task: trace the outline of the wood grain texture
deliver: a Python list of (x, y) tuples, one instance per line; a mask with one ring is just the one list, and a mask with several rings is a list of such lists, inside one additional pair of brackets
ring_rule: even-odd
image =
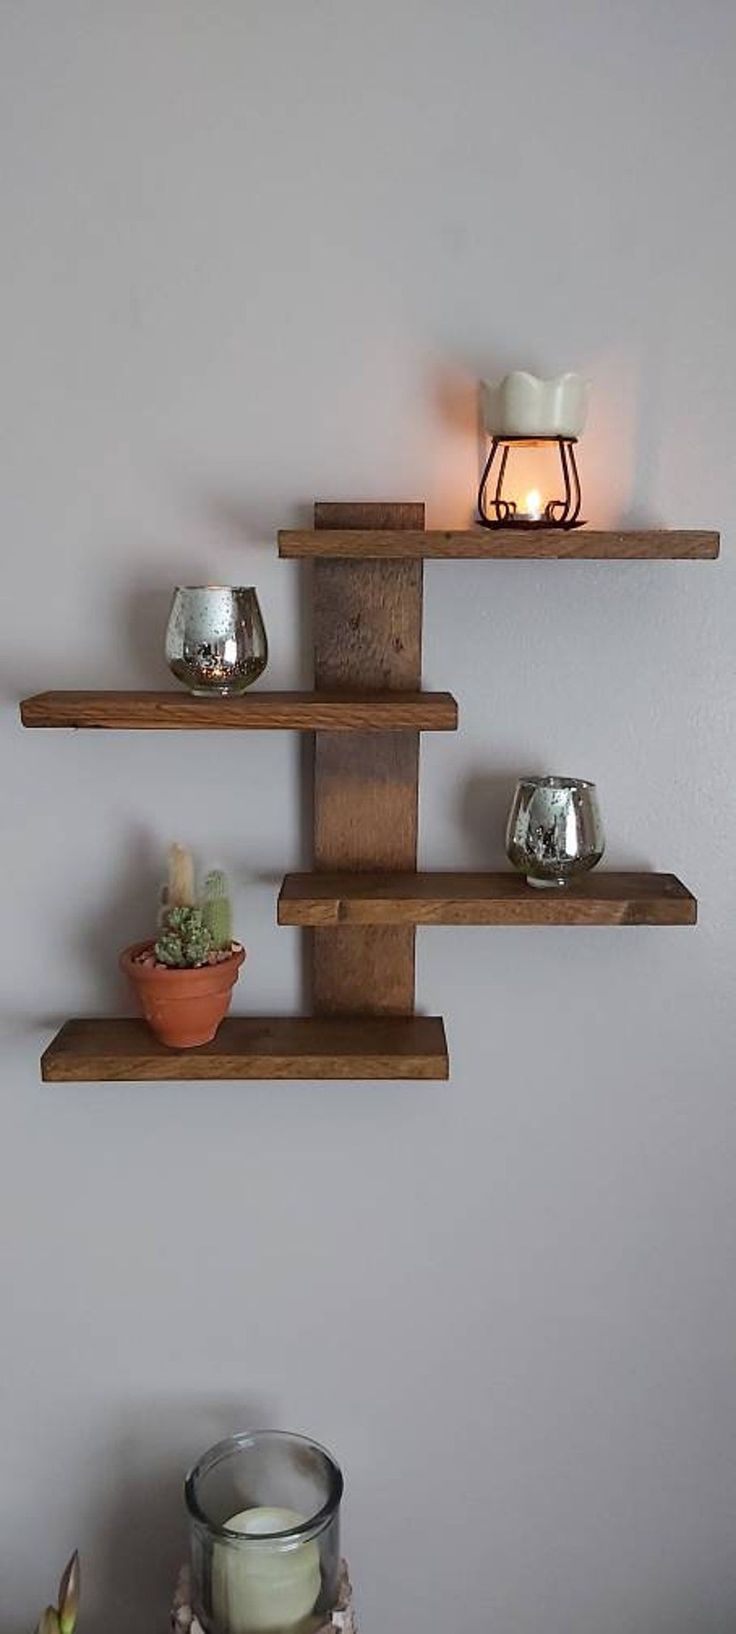
[(394, 532), (404, 530), (422, 531), (425, 523), (425, 506), (423, 501), (376, 502), (342, 501), (316, 501), (313, 508), (314, 531), (376, 530)]
[(595, 871), (563, 890), (539, 890), (528, 886), (522, 876), (511, 873), (348, 873), (287, 875), (278, 901), (278, 922), (283, 925), (316, 926), (415, 925), (557, 926), (694, 925), (697, 919), (697, 900), (673, 874)]
[(250, 692), (239, 698), (195, 698), (186, 693), (146, 691), (48, 691), (26, 699), (20, 704), (23, 726), (140, 730), (284, 730), (345, 732), (360, 731), (402, 732), (408, 730), (454, 730), (457, 725), (457, 704), (449, 693), (424, 693), (411, 689), (397, 697), (390, 688), (379, 687), (367, 689), (351, 688), (305, 692)]
[(440, 1018), (228, 1018), (223, 1022), (213, 1043), (188, 1051), (171, 1050), (156, 1041), (144, 1021), (137, 1019), (79, 1019), (67, 1021), (41, 1058), (44, 1082), (308, 1079), (447, 1079), (448, 1059), (443, 1023)]
[[(358, 734), (349, 740), (321, 732), (315, 739), (314, 800), (314, 857), (317, 870), (411, 868), (416, 864), (419, 742), (415, 730), (397, 736)], [(321, 561), (314, 566), (314, 624), (315, 684), (318, 690), (381, 686), (401, 698), (421, 685), (422, 562)], [(313, 1002), (318, 1013), (412, 1014), (414, 1006), (414, 928), (409, 926), (346, 929), (328, 933), (315, 929), (312, 966)], [(351, 525), (419, 529), (424, 519), (423, 505), (339, 506), (318, 504), (315, 509), (316, 528), (327, 532)]]
[(320, 531), (281, 530), (278, 539), (281, 558), (398, 559), (605, 559), (620, 560), (643, 559), (713, 559), (719, 556), (720, 534), (705, 530), (661, 530), (605, 531), (584, 528), (567, 532), (554, 529), (525, 530), (517, 528), (490, 530), (479, 527), (468, 530), (397, 531), (394, 527), (374, 531), (364, 528), (338, 529), (327, 536)]

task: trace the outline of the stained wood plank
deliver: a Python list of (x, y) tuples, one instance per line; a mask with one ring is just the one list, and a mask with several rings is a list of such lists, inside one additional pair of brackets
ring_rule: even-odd
[(520, 875), (509, 872), (487, 873), (346, 873), (287, 875), (278, 902), (278, 922), (283, 925), (317, 926), (414, 925), (560, 926), (691, 925), (697, 922), (697, 900), (676, 876), (667, 873), (593, 871), (565, 890), (539, 890), (528, 886)]
[(665, 560), (718, 558), (721, 535), (709, 530), (649, 530), (615, 531), (584, 528), (567, 532), (553, 529), (524, 530), (517, 528), (490, 530), (479, 527), (468, 530), (412, 530), (397, 532), (395, 528), (371, 529), (357, 528), (333, 530), (328, 537), (318, 530), (280, 530), (278, 537), (280, 557), (340, 558), (345, 560), (446, 558), (453, 559), (654, 559)]
[(434, 1017), (390, 1018), (228, 1018), (223, 1022), (213, 1043), (189, 1051), (171, 1050), (154, 1039), (144, 1021), (137, 1019), (78, 1019), (67, 1021), (41, 1058), (44, 1082), (186, 1080), (343, 1079), (446, 1079), (449, 1071), (443, 1020)]
[(323, 689), (318, 692), (250, 692), (239, 698), (196, 698), (186, 693), (147, 691), (47, 691), (26, 699), (21, 704), (21, 720), (26, 727), (61, 727), (139, 730), (253, 730), (276, 729), (341, 732), (361, 731), (402, 732), (408, 730), (455, 730), (457, 723), (457, 704), (449, 693), (423, 693), (412, 688), (397, 696), (391, 688), (379, 686), (372, 688)]
[[(316, 561), (313, 578), (315, 679), (317, 690), (380, 686), (399, 699), (421, 685), (422, 561)], [(360, 734), (349, 739), (321, 732), (315, 740), (314, 795), (314, 855), (316, 869), (414, 868), (416, 862), (419, 740), (415, 730), (391, 736)], [(414, 928), (409, 926), (346, 928), (327, 934), (315, 929), (312, 953), (313, 1006), (318, 1013), (412, 1014), (415, 988)], [(326, 533), (349, 526), (416, 530), (424, 525), (423, 505), (315, 505), (315, 528)]]
[(425, 506), (423, 501), (374, 501), (364, 502), (352, 501), (316, 501), (313, 509), (314, 529), (336, 531), (374, 530), (394, 532), (404, 530), (422, 531), (424, 527), (425, 517)]

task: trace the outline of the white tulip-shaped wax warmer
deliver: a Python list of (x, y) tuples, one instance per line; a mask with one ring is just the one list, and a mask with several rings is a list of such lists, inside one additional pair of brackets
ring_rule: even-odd
[(484, 414), (486, 429), (491, 437), (537, 439), (557, 438), (578, 439), (584, 427), (589, 387), (579, 375), (569, 372), (546, 381), (525, 371), (514, 371), (495, 383), (483, 382)]
[[(482, 396), (485, 427), (492, 443), (478, 493), (479, 521), (488, 528), (513, 526), (573, 528), (580, 525), (581, 489), (573, 447), (584, 427), (589, 387), (579, 375), (570, 372), (547, 381), (524, 371), (514, 371), (496, 383), (483, 383)], [(558, 452), (551, 468), (558, 475), (548, 476), (546, 485), (558, 490), (544, 499), (543, 472), (529, 467), (528, 456), (522, 469), (523, 492), (513, 469), (517, 450), (538, 447), (547, 443)]]

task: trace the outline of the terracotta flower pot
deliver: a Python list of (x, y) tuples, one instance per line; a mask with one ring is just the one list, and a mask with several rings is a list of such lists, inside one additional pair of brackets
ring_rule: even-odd
[(232, 953), (226, 960), (195, 968), (172, 968), (139, 962), (139, 955), (154, 948), (153, 940), (131, 945), (120, 956), (120, 965), (132, 983), (143, 1015), (157, 1039), (172, 1048), (189, 1048), (211, 1042), (229, 1008), (232, 990), (245, 957), (245, 950), (236, 944)]

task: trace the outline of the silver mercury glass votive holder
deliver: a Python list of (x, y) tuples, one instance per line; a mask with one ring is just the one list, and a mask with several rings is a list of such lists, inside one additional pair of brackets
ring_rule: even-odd
[(173, 595), (166, 633), (166, 657), (173, 674), (196, 696), (242, 694), (265, 670), (268, 657), (267, 637), (256, 592), (253, 587), (231, 586), (178, 586)]
[(604, 835), (595, 785), (585, 780), (558, 776), (533, 776), (522, 778), (517, 785), (508, 820), (506, 839), (507, 855), (514, 866), (526, 874), (527, 884), (536, 887), (563, 887), (597, 864), (604, 852)]

